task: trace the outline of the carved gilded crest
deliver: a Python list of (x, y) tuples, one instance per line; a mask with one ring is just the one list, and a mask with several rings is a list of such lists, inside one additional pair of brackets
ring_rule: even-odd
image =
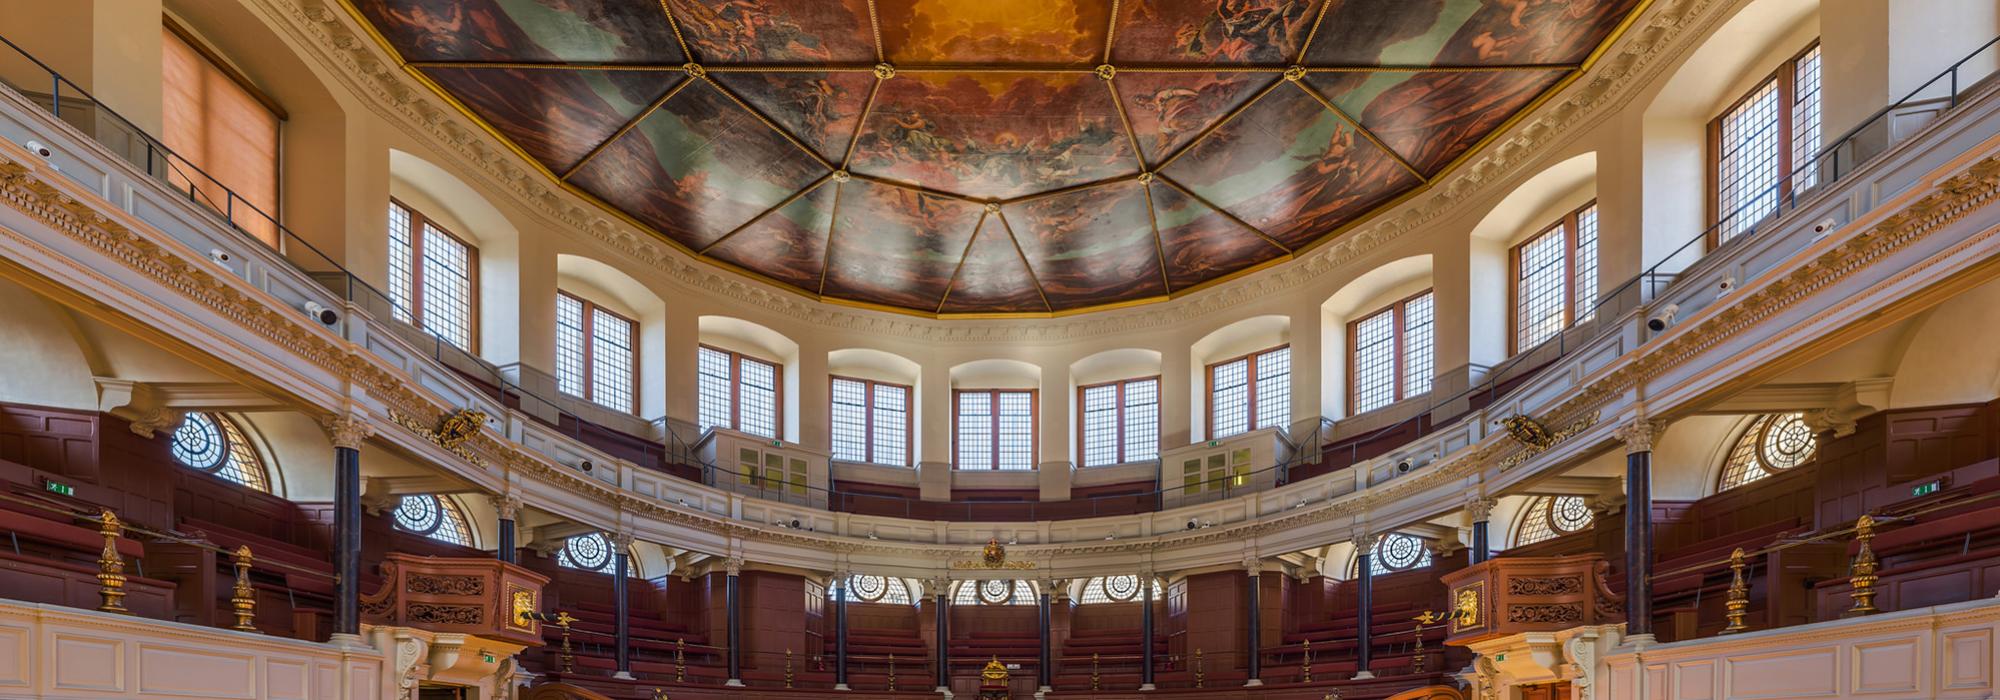
[(1500, 420), (1501, 424), (1512, 438), (1525, 445), (1539, 449), (1545, 449), (1555, 442), (1555, 437), (1543, 424), (1531, 417), (1524, 415), (1517, 415)]
[(997, 539), (990, 539), (983, 550), (983, 563), (990, 568), (998, 568), (1005, 565), (1006, 559), (1006, 552), (1005, 547), (997, 543)]
[(1480, 612), (1480, 586), (1475, 584), (1458, 589), (1454, 594), (1453, 610), (1451, 614), (1455, 630), (1462, 630), (1476, 628), (1481, 626)]
[(483, 425), (487, 417), (483, 412), (471, 409), (461, 409), (444, 417), (434, 434), (438, 444), (448, 449), (457, 448), (475, 436)]

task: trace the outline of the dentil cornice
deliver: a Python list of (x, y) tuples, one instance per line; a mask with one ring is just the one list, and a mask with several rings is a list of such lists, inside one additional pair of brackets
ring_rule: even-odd
[(334, 0), (251, 0), (311, 52), (372, 110), (413, 136), (461, 159), (462, 172), (514, 195), (524, 207), (563, 230), (580, 232), (625, 258), (658, 270), (674, 282), (773, 313), (838, 330), (947, 343), (1056, 340), (1121, 334), (1183, 324), (1312, 283), (1468, 202), (1484, 201), (1568, 140), (1630, 103), (1666, 64), (1661, 58), (1682, 55), (1733, 3), (1723, 0), (1645, 0), (1633, 25), (1581, 76), (1456, 168), (1411, 199), (1277, 267), (1180, 298), (1139, 307), (1051, 319), (941, 320), (861, 310), (821, 302), (696, 261), (650, 232), (632, 226), (558, 186), (401, 69)]

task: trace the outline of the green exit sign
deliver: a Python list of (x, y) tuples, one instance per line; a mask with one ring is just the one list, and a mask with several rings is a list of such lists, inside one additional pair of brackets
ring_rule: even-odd
[(1915, 497), (1927, 495), (1938, 492), (1941, 488), (1941, 482), (1936, 480), (1912, 487), (1912, 496)]
[(45, 481), (45, 490), (54, 493), (66, 496), (75, 496), (75, 488), (67, 484), (51, 481)]
[(1211, 440), (1207, 442), (1207, 446), (1212, 448), (1220, 446), (1220, 440)]
[(783, 440), (772, 439), (770, 443), (772, 447), (783, 447)]

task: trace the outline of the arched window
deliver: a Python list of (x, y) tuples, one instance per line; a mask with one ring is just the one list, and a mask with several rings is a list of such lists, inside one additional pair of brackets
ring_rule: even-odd
[(469, 521), (455, 501), (436, 495), (409, 495), (401, 498), (394, 512), (394, 520), (397, 527), (405, 531), (425, 536), (440, 541), (469, 547), (475, 546)]
[(954, 605), (1032, 605), (1037, 603), (1037, 593), (1032, 584), (1023, 580), (987, 580), (985, 581), (963, 581), (955, 584), (956, 588), (952, 598)]
[(1816, 453), (1817, 435), (1805, 422), (1801, 413), (1763, 415), (1753, 420), (1737, 438), (1724, 465), (1716, 492), (1724, 491), (1741, 486), (1810, 461)]
[[(1402, 533), (1389, 533), (1378, 538), (1369, 550), (1371, 561), (1371, 575), (1376, 576), (1413, 570), (1431, 566), (1432, 560), (1429, 543), (1420, 537)], [(1358, 574), (1358, 556), (1350, 569), (1350, 577)]]
[(218, 414), (189, 413), (171, 436), (171, 454), (179, 461), (189, 467), (260, 491), (272, 492), (269, 473), (241, 429), (232, 421)]
[(848, 587), (854, 601), (868, 603), (897, 604), (909, 605), (914, 602), (907, 584), (901, 578), (856, 574), (849, 577)]
[[(1113, 603), (1118, 602), (1133, 602), (1141, 599), (1141, 590), (1139, 586), (1139, 578), (1135, 575), (1119, 575), (1113, 576), (1092, 578), (1085, 583), (1080, 595), (1079, 604)], [(1162, 599), (1163, 588), (1160, 579), (1156, 578), (1151, 581), (1153, 601)]]
[[(601, 533), (591, 533), (570, 537), (556, 555), (559, 566), (589, 571), (609, 573), (614, 569), (613, 547), (609, 538)], [(636, 568), (628, 568), (628, 575), (636, 574)]]
[(1575, 496), (1541, 496), (1532, 499), (1522, 511), (1516, 527), (1513, 546), (1522, 546), (1581, 531), (1593, 525), (1595, 515), (1584, 498)]

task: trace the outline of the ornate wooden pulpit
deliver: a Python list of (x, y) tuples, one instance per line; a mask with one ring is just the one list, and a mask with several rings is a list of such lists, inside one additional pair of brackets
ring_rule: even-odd
[(383, 586), (360, 601), (363, 620), (371, 625), (416, 628), (434, 632), (463, 634), (525, 646), (541, 645), (540, 623), (536, 618), (547, 577), (520, 566), (490, 558), (443, 558), (390, 553), (380, 565)]
[(1006, 666), (1000, 663), (995, 655), (983, 668), (980, 675), (980, 689), (979, 696), (980, 700), (1010, 700), (1010, 673)]
[(1609, 566), (1598, 553), (1557, 557), (1498, 557), (1442, 576), (1450, 594), (1448, 645), (1468, 646), (1488, 640), (1529, 632), (1554, 632), (1584, 626), (1615, 623), (1623, 620), (1623, 599), (1605, 585)]

